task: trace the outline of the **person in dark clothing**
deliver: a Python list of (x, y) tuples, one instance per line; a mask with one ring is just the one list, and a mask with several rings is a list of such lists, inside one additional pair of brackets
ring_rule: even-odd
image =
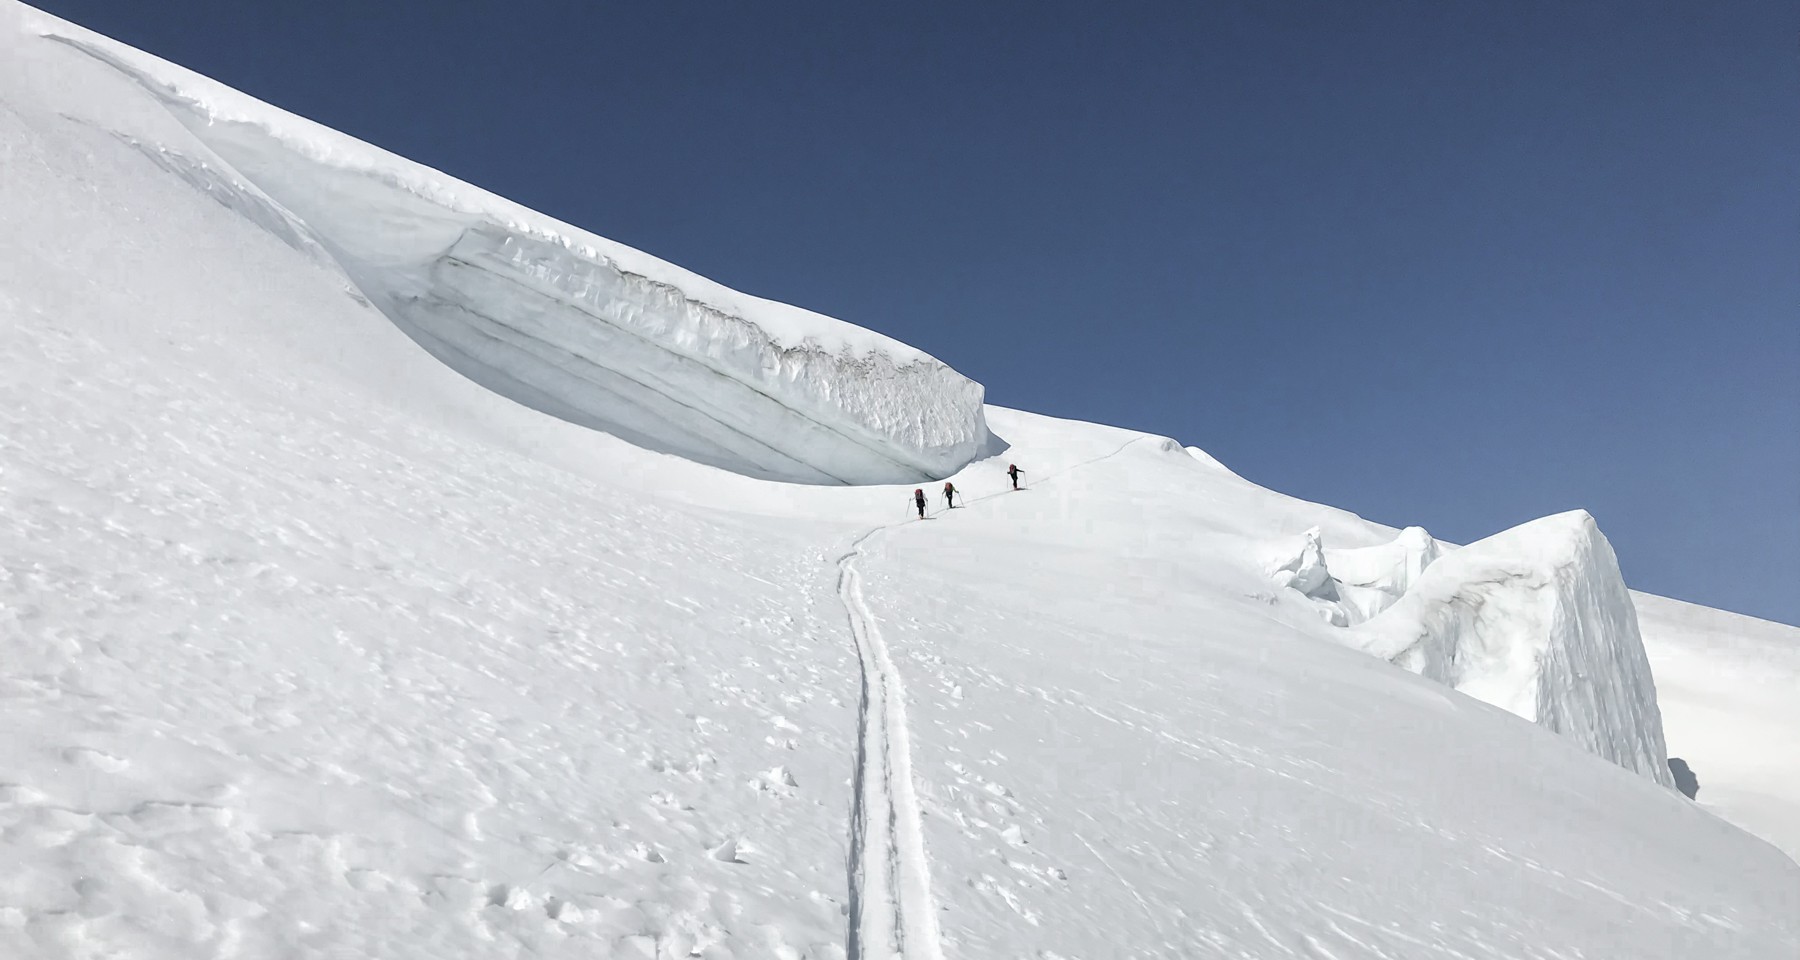
[(1009, 464), (1007, 472), (1010, 477), (1012, 482), (1012, 486), (1015, 491), (1019, 489), (1019, 479), (1022, 472), (1015, 464)]
[(954, 499), (957, 491), (951, 482), (946, 481), (944, 485), (944, 494), (948, 508), (955, 508)]
[(922, 488), (915, 489), (913, 497), (919, 518), (923, 519), (925, 516), (927, 500)]

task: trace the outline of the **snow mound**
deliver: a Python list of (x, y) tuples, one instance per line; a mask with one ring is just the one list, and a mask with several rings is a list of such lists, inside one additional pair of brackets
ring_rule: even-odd
[(1524, 524), (1442, 556), (1423, 570), (1396, 603), (1349, 633), (1362, 649), (1566, 736), (1593, 753), (1673, 789), (1655, 687), (1633, 604), (1612, 549), (1590, 514), (1577, 510)]
[(59, 22), (44, 24), (46, 34), (130, 76), (198, 142), (133, 144), (294, 247), (322, 247), (370, 302), (440, 360), (470, 379), (525, 406), (661, 451), (752, 476), (814, 484), (904, 483), (950, 475), (990, 449), (983, 388), (933, 357), (868, 330), (788, 305), (746, 296), (642, 253), (545, 217), (439, 173), (291, 115), (179, 68)]

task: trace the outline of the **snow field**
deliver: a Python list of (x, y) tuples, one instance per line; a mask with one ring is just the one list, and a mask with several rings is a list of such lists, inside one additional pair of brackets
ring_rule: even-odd
[[(1269, 538), (1317, 527), (1332, 549), (1379, 546), (1395, 532), (1243, 482), (1162, 437), (987, 408), (1011, 450), (956, 473), (967, 506), (924, 523), (900, 521), (912, 485), (852, 488), (769, 483), (626, 444), (507, 400), (452, 372), (406, 337), (287, 212), (126, 79), (71, 47), (15, 38), (19, 7), (0, 11), (0, 439), (0, 853), (0, 957), (750, 957), (947, 956), (1792, 957), (1800, 947), (1800, 867), (1697, 806), (1518, 718), (1341, 646), (1309, 600), (1273, 588), (1254, 561)], [(476, 203), (457, 185), (212, 92), (314, 157), (402, 178), (436, 203)], [(1703, 789), (1754, 770), (1748, 748), (1728, 763), (1693, 754)], [(477, 197), (481, 217), (517, 226), (535, 217)], [(626, 270), (663, 281), (641, 253), (605, 249)], [(1027, 468), (1028, 490), (1007, 490), (1007, 460)]]
[(1791, 858), (1800, 862), (1800, 629), (1654, 596), (1637, 594), (1635, 598), (1663, 715), (1669, 753), (1690, 763), (1699, 780), (1698, 804), (1781, 848)]
[[(1677, 794), (1589, 756), (1571, 742), (1325, 639), (1335, 628), (1268, 591), (1211, 511), (1184, 514), (1181, 499), (1116, 497), (1120, 489), (1180, 488), (1197, 477), (1149, 438), (1022, 494), (998, 493), (939, 523), (911, 524), (880, 540), (867, 564), (869, 594), (913, 695), (914, 754), (948, 955), (1117, 955), (1123, 939), (1136, 956), (1679, 956), (1710, 942), (1747, 955), (1786, 949), (1788, 920), (1775, 920), (1800, 891), (1780, 854), (1759, 845), (1732, 882), (1762, 890), (1753, 909), (1727, 895), (1702, 908), (1682, 890), (1691, 879), (1675, 861), (1708, 852), (1729, 833)], [(995, 428), (1035, 455), (1031, 426), (994, 410)], [(1538, 905), (1548, 901), (1593, 923), (1544, 926)], [(1680, 845), (1647, 854), (1656, 836)]]
[(336, 277), (103, 133), (7, 105), (0, 126), (8, 153), (0, 206), (23, 229), (0, 238), (0, 544), (0, 711), (10, 732), (0, 750), (0, 955), (11, 957), (156, 956), (491, 956), (510, 949), (554, 956), (683, 954), (725, 940), (746, 955), (834, 955), (845, 925), (842, 853), (856, 670), (829, 589), (828, 530), (696, 516), (520, 455), (519, 445), (582, 446), (594, 436), (485, 394), (438, 365), (347, 293)]

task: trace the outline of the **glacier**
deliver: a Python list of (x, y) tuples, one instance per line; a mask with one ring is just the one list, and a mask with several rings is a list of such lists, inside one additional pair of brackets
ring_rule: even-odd
[[(1800, 865), (1735, 823), (1792, 842), (1793, 658), (1800, 630), (1743, 623), (1636, 596), (1674, 748), (1705, 781), (1700, 804), (1596, 756), (1573, 740), (1344, 644), (1353, 629), (1327, 623), (1314, 599), (1273, 587), (1259, 561), (1270, 540), (1318, 529), (1318, 562), (1371, 589), (1421, 594), (1455, 550), (1411, 576), (1400, 531), (1263, 488), (1162, 436), (987, 406), (981, 414), (1010, 449), (955, 470), (967, 504), (910, 520), (911, 484), (797, 484), (665, 454), (498, 395), (421, 348), (344, 247), (359, 230), (323, 230), (278, 200), (280, 179), (239, 169), (133, 78), (46, 33), (80, 40), (210, 103), (236, 102), (197, 79), (0, 0), (0, 479), (0, 955), (11, 958), (666, 957), (895, 960), (899, 957), (1595, 957), (1791, 959), (1800, 949)], [(464, 250), (532, 285), (539, 220), (446, 182), (443, 203), (481, 206)], [(336, 163), (399, 163), (279, 117), (283, 142)], [(417, 277), (469, 227), (396, 257), (389, 278)], [(680, 288), (722, 309), (732, 296), (691, 279)], [(1027, 470), (1027, 489), (1011, 491), (1006, 462)], [(607, 248), (632, 271), (665, 269)]]
[(738, 293), (646, 254), (553, 220), (360, 141), (306, 122), (190, 73), (73, 28), (49, 36), (129, 77), (190, 134), (139, 148), (294, 245), (316, 245), (341, 267), (362, 295), (437, 358), (482, 386), (539, 411), (663, 452), (756, 477), (812, 484), (907, 483), (939, 478), (1005, 446), (985, 425), (982, 387), (929, 355), (871, 331), (798, 308)]

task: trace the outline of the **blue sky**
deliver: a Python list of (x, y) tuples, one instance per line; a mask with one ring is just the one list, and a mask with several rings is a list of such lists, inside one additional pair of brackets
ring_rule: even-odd
[(1800, 8), (1790, 3), (1184, 3), (782, 4), (517, 2), (498, 4), (47, 0), (45, 9), (220, 79), (251, 94), (742, 289), (829, 313), (918, 345), (986, 384), (993, 403), (1164, 433), (1204, 448), (1257, 483), (1464, 543), (1543, 514), (1584, 506), (1600, 519), (1632, 587), (1800, 624), (1800, 142)]

